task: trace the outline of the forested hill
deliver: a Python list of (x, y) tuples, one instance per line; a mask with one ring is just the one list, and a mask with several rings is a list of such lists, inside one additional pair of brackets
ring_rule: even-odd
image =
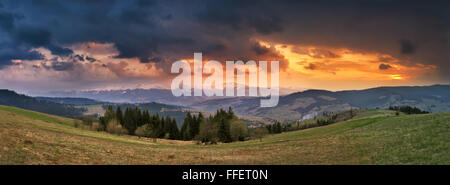
[(309, 90), (290, 94), (285, 96), (281, 96), (277, 107), (260, 107), (260, 98), (236, 97), (231, 98), (205, 101), (192, 107), (207, 111), (211, 111), (232, 106), (237, 114), (266, 117), (279, 120), (299, 120), (316, 116), (328, 112), (338, 112), (351, 109), (370, 108), (379, 108), (386, 109), (391, 106), (408, 106), (415, 107), (430, 112), (450, 112), (450, 85), (435, 85), (431, 86), (408, 86), (382, 87), (360, 90), (337, 91), (335, 92), (323, 90)]
[(4, 89), (0, 89), (0, 105), (5, 105), (23, 108), (25, 109), (62, 116), (73, 117), (80, 116), (86, 110), (83, 108), (77, 108), (72, 105), (63, 104), (42, 100), (38, 100), (32, 97), (24, 95), (18, 94), (13, 91)]
[(83, 98), (65, 97), (34, 97), (35, 99), (40, 100), (52, 102), (57, 103), (73, 105), (90, 105), (103, 104), (108, 102), (103, 102), (87, 98)]

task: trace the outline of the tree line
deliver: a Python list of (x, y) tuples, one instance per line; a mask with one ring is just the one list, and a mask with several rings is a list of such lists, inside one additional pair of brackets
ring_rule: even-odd
[(206, 118), (199, 112), (198, 116), (188, 113), (185, 119), (180, 132), (183, 140), (194, 140), (200, 143), (210, 144), (214, 144), (218, 142), (223, 142), (225, 143), (235, 141), (241, 141), (245, 140), (248, 136), (248, 129), (245, 123), (237, 118), (233, 111), (231, 107), (229, 107), (228, 111), (221, 109), (217, 110), (214, 116), (210, 115), (210, 116)]
[(392, 110), (394, 110), (400, 112), (402, 112), (408, 114), (426, 114), (431, 113), (427, 111), (423, 111), (418, 108), (409, 106), (391, 106), (387, 109)]
[[(290, 123), (282, 124), (278, 121), (275, 123), (263, 126), (257, 128), (260, 128), (259, 133), (276, 134), (284, 132), (288, 132), (293, 131), (316, 127), (323, 126), (339, 122), (348, 120), (353, 118), (358, 111), (358, 110), (351, 109), (349, 110), (336, 113), (330, 112), (323, 112), (321, 117), (315, 117), (307, 120), (297, 121)], [(262, 135), (260, 134), (255, 134), (258, 135)]]
[(281, 123), (279, 122), (274, 123), (276, 124), (270, 124), (265, 126), (268, 132), (269, 133), (271, 134), (282, 133), (282, 132), (287, 130), (287, 125), (281, 125)]
[(216, 114), (205, 118), (201, 112), (196, 115), (188, 112), (185, 118), (181, 129), (178, 128), (176, 121), (168, 116), (165, 117), (161, 117), (157, 114), (151, 115), (148, 110), (141, 110), (137, 107), (133, 108), (127, 108), (123, 112), (119, 105), (115, 111), (112, 106), (109, 105), (103, 116), (99, 118), (100, 128), (97, 130), (103, 130), (115, 134), (126, 134), (152, 138), (156, 141), (156, 138), (162, 138), (180, 140), (194, 140), (199, 143), (212, 144), (220, 142), (242, 141), (249, 137), (248, 129), (245, 123), (237, 118), (231, 107), (226, 111), (222, 109), (217, 110)]
[[(125, 134), (141, 136), (146, 136), (156, 138), (179, 139), (180, 135), (175, 119), (170, 118), (169, 116), (161, 117), (157, 114), (150, 115), (149, 110), (141, 110), (137, 107), (133, 108), (127, 108), (123, 112), (119, 105), (115, 111), (112, 106), (108, 106), (107, 110), (105, 112), (104, 116), (100, 117), (99, 121), (102, 127), (107, 131), (116, 134)], [(152, 132), (149, 136), (147, 132), (144, 135), (142, 128), (145, 124), (146, 125), (152, 128)]]

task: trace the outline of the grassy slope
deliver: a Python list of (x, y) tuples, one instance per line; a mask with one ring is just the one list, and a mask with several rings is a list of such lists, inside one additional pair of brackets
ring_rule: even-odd
[(268, 136), (261, 142), (255, 140), (208, 146), (198, 146), (191, 142), (163, 140), (153, 143), (148, 140), (131, 136), (116, 136), (101, 132), (83, 130), (72, 127), (72, 120), (68, 119), (0, 105), (0, 164), (450, 164), (450, 113), (446, 113), (423, 115), (407, 115), (393, 116), (393, 112), (381, 110), (371, 110), (360, 114), (353, 120), (322, 127)]

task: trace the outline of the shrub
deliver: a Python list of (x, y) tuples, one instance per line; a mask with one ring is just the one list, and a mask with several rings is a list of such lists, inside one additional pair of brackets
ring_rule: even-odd
[(136, 129), (135, 134), (139, 136), (140, 137), (146, 137), (153, 138), (153, 142), (157, 142), (157, 139), (159, 134), (157, 129), (151, 128), (153, 127), (149, 124), (146, 124), (141, 126)]
[(257, 127), (259, 128), (255, 128), (252, 133), (252, 135), (254, 138), (258, 138), (261, 142), (262, 140), (262, 139), (266, 134), (267, 136), (268, 132), (267, 128), (263, 127)]
[(143, 125), (143, 126), (138, 127), (135, 132), (135, 136), (136, 135), (139, 137), (148, 137), (148, 133), (146, 132), (147, 130), (147, 125)]
[(108, 122), (107, 126), (106, 131), (112, 134), (120, 135), (127, 134), (127, 130), (123, 128), (122, 127), (118, 122), (116, 119), (112, 119)]
[(164, 135), (164, 139), (169, 139), (170, 137), (170, 133), (165, 133)]
[(100, 131), (104, 130), (103, 125), (102, 125), (98, 122), (93, 122), (91, 126), (90, 125), (90, 129), (96, 131)]
[(242, 121), (237, 119), (233, 119), (230, 124), (230, 131), (231, 139), (234, 141), (243, 141), (248, 135), (248, 129), (245, 123), (245, 122)]
[(80, 126), (80, 122), (78, 120), (74, 120), (73, 123), (74, 127), (77, 128)]
[(207, 144), (209, 143), (212, 144), (216, 144), (218, 139), (216, 126), (212, 120), (205, 120), (200, 123), (200, 125), (199, 134), (194, 138), (199, 142)]

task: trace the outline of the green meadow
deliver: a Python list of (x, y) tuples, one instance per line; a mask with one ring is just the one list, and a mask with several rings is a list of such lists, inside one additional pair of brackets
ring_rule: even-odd
[(152, 139), (126, 135), (122, 136), (114, 135), (104, 132), (98, 132), (74, 127), (75, 120), (6, 106), (0, 106), (0, 164), (446, 164), (450, 164), (450, 113), (423, 114), (417, 115), (395, 115), (394, 111), (380, 110), (367, 110), (361, 111), (351, 120), (320, 127), (265, 136), (262, 141), (256, 140), (228, 143), (221, 143), (214, 145), (199, 145), (191, 141), (183, 141), (159, 139), (154, 143)]

